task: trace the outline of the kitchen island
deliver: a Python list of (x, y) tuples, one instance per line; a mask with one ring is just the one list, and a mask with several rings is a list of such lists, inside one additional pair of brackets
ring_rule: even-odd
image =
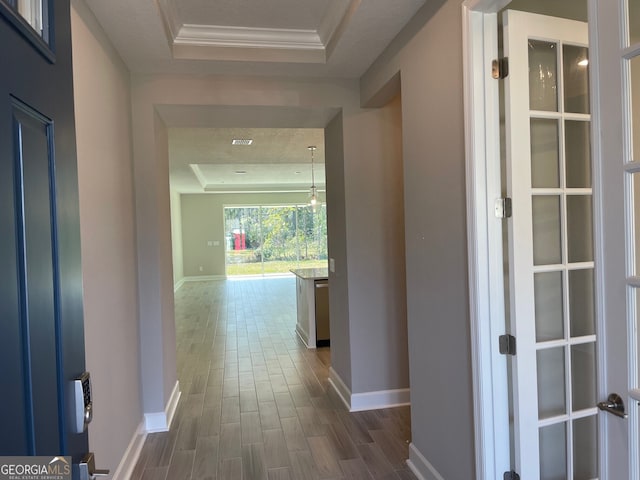
[(297, 321), (296, 332), (308, 348), (329, 346), (330, 340), (329, 317), (328, 284), (328, 268), (304, 268), (302, 269), (292, 269), (291, 271), (296, 277)]

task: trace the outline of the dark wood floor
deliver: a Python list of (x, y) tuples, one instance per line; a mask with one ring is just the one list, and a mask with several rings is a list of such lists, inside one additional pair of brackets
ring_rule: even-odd
[(327, 382), (330, 359), (330, 349), (308, 350), (295, 335), (295, 282), (291, 277), (186, 283), (176, 295), (177, 363), (182, 397), (169, 432), (149, 434), (131, 480), (182, 480), (195, 479), (246, 480), (290, 480), (355, 479), (416, 480), (405, 464), (410, 438), (410, 411), (408, 407), (350, 414)]

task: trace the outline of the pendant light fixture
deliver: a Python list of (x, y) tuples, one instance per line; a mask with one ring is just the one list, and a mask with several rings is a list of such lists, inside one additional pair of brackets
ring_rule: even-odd
[(317, 147), (315, 146), (308, 146), (308, 148), (311, 152), (311, 164), (312, 184), (310, 190), (309, 204), (315, 212), (318, 201), (317, 194), (317, 188), (315, 184), (314, 167), (314, 153)]

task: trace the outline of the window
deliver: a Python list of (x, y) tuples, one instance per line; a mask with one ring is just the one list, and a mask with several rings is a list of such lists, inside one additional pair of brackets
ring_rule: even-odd
[(226, 246), (226, 267), (227, 275), (256, 275), (289, 273), (289, 269), (311, 267), (327, 267), (327, 237), (326, 206), (320, 206), (314, 211), (307, 205), (284, 205), (275, 206), (224, 207)]
[(53, 53), (53, 38), (50, 20), (53, 7), (53, 0), (0, 0), (0, 13), (31, 43), (48, 59), (52, 62), (56, 59)]

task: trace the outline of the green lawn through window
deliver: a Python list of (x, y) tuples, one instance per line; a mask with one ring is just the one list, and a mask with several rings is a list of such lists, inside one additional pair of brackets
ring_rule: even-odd
[(246, 275), (256, 275), (266, 274), (289, 273), (290, 269), (311, 268), (327, 268), (327, 260), (306, 260), (300, 261), (293, 260), (291, 261), (265, 261), (263, 271), (263, 264), (259, 262), (227, 264), (227, 276)]

